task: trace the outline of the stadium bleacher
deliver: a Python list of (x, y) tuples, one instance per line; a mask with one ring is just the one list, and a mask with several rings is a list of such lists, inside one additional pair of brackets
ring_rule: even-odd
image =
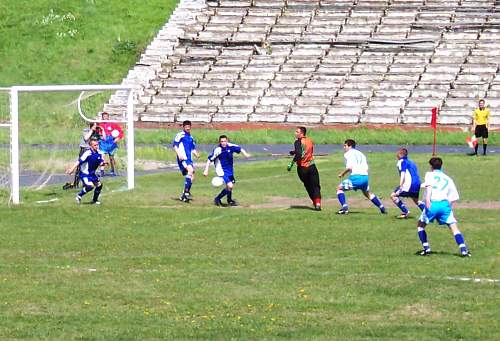
[[(174, 122), (189, 119), (196, 122), (286, 122), (320, 124), (350, 123), (399, 124), (425, 124), (430, 122), (430, 109), (437, 106), (440, 110), (439, 123), (458, 125), (469, 124), (472, 110), (480, 98), (485, 98), (493, 113), (500, 113), (500, 3), (493, 0), (225, 0), (181, 0), (169, 21), (161, 30), (123, 82), (137, 86), (136, 119), (145, 122)], [(104, 110), (114, 112), (126, 98), (117, 93)], [(500, 118), (494, 116), (491, 124), (500, 124)]]

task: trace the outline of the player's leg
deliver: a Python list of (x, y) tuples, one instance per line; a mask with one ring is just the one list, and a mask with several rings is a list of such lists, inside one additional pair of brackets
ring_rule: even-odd
[(111, 170), (110, 171), (110, 176), (116, 176), (116, 172), (115, 171), (116, 167), (116, 163), (114, 155), (114, 150), (109, 152), (109, 161)]
[(373, 193), (366, 189), (367, 190), (362, 190), (364, 196), (368, 199), (376, 206), (377, 206), (382, 214), (386, 214), (387, 213), (385, 208), (384, 206), (377, 196)]
[(352, 183), (349, 179), (345, 179), (338, 185), (336, 194), (338, 199), (341, 206), (340, 210), (336, 213), (339, 214), (347, 214), (349, 209), (349, 208), (345, 195), (345, 191), (348, 191), (352, 189)]
[(310, 192), (310, 196), (313, 202), (314, 208), (319, 211), (321, 210), (321, 188), (320, 184), (319, 173), (315, 165), (311, 165), (309, 170), (308, 179), (308, 185), (310, 189), (310, 190), (307, 191)]
[(418, 206), (421, 211), (423, 211), (425, 208), (425, 204), (424, 202), (419, 200), (418, 195), (416, 196), (412, 196), (411, 198), (415, 204), (416, 205)]
[(454, 236), (454, 238), (458, 246), (460, 251), (460, 255), (463, 257), (470, 257), (471, 255), (466, 244), (464, 239), (463, 236), (458, 228), (457, 223), (453, 223), (448, 225), (450, 230)]
[(181, 165), (182, 169), (181, 171), (184, 177), (184, 187), (183, 192), (180, 198), (181, 201), (183, 201), (187, 202), (192, 199), (190, 191), (194, 180), (194, 166), (190, 163), (186, 163), (186, 161), (183, 161)]
[(229, 180), (226, 184), (227, 196), (227, 204), (230, 206), (237, 206), (237, 203), (234, 199), (233, 201), (232, 193), (233, 195), (234, 182), (234, 178), (231, 176), (230, 178), (229, 176)]
[(417, 232), (418, 236), (423, 248), (422, 250), (417, 253), (422, 256), (426, 256), (431, 254), (431, 250), (430, 246), (425, 229), (427, 225), (426, 221), (428, 220), (424, 213), (423, 212), (417, 223)]
[(81, 203), (82, 198), (86, 193), (90, 192), (94, 188), (94, 184), (92, 180), (87, 176), (85, 176), (81, 178), (82, 182), (82, 190), (76, 195), (76, 199), (77, 203)]
[(396, 206), (400, 209), (402, 213), (398, 216), (398, 218), (405, 219), (407, 218), (409, 214), (409, 210), (401, 199), (400, 197), (401, 191), (400, 187), (398, 186), (391, 194), (391, 199)]
[(96, 204), (100, 204), (99, 200), (98, 200), (103, 186), (101, 182), (96, 178), (94, 184), (95, 184), (95, 188), (94, 190), (92, 203)]
[(487, 129), (485, 133), (486, 137), (483, 137), (483, 155), (486, 155), (487, 146), (488, 142), (488, 132)]

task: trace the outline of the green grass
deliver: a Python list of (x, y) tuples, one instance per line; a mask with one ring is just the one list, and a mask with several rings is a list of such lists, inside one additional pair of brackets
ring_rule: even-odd
[[(252, 208), (248, 206), (269, 201), (271, 197), (304, 198), (304, 206), (310, 205), (296, 174), (285, 172), (287, 159), (237, 166), (235, 196), (245, 206), (238, 208), (215, 208), (210, 203), (215, 191), (206, 179), (198, 178), (193, 189), (195, 200), (186, 206), (174, 200), (183, 182), (179, 174), (171, 173), (140, 177), (133, 192), (119, 192), (123, 180), (106, 180), (101, 207), (73, 204), (73, 193), (60, 190), (59, 186), (38, 191), (23, 191), (23, 205), (11, 208), (0, 207), (2, 246), (0, 250), (0, 339), (93, 340), (126, 339), (325, 339), (354, 339), (493, 340), (498, 337), (498, 283), (462, 281), (458, 277), (499, 279), (497, 210), (456, 209), (459, 225), (473, 253), (469, 260), (456, 257), (457, 248), (449, 231), (434, 226), (429, 228), (430, 241), (437, 254), (426, 259), (412, 255), (420, 247), (415, 229), (415, 208), (412, 220), (400, 221), (393, 218), (398, 211), (390, 205), (390, 216), (382, 216), (375, 209), (352, 206), (350, 216), (334, 216), (337, 204), (327, 200), (335, 197), (336, 174), (342, 167), (342, 157), (339, 153), (318, 160), (325, 206), (322, 213), (299, 207)], [(500, 159), (492, 157), (473, 159), (448, 154), (444, 159), (447, 172), (454, 177), (464, 201), (498, 200), (499, 184), (488, 180), (492, 170), (500, 166)], [(394, 154), (368, 154), (371, 170), (371, 188), (385, 200), (397, 181)], [(426, 156), (414, 155), (423, 176)], [(60, 198), (52, 204), (36, 205), (35, 200)], [(360, 198), (360, 193), (348, 193), (348, 199)], [(474, 169), (474, 181), (470, 181), (470, 169)]]

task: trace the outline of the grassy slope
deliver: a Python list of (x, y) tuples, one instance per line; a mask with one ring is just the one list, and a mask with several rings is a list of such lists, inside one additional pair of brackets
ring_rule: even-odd
[[(171, 173), (140, 178), (133, 193), (112, 193), (121, 186), (106, 179), (102, 207), (75, 206), (72, 193), (53, 188), (24, 194), (25, 205), (12, 209), (1, 207), (0, 290), (1, 313), (0, 338), (52, 339), (260, 339), (292, 338), (297, 339), (493, 339), (499, 334), (495, 322), (499, 312), (497, 284), (449, 279), (461, 277), (500, 278), (496, 242), (500, 236), (497, 226), (497, 211), (460, 209), (456, 212), (463, 232), (475, 255), (470, 260), (455, 257), (456, 245), (448, 231), (434, 227), (429, 229), (430, 242), (438, 254), (429, 258), (418, 258), (412, 253), (419, 248), (414, 219), (395, 221), (396, 208), (390, 207), (390, 216), (382, 216), (374, 209), (352, 208), (352, 214), (345, 217), (334, 216), (335, 206), (328, 206), (320, 213), (298, 207), (293, 209), (214, 208), (210, 203), (215, 191), (205, 179), (199, 179), (193, 191), (197, 199), (190, 205), (180, 206), (174, 199), (181, 184), (180, 175)], [(236, 198), (246, 205), (266, 201), (268, 196), (305, 197), (305, 193), (295, 174), (284, 172), (286, 160), (237, 166)], [(457, 156), (447, 156), (444, 162), (450, 175), (454, 176), (464, 200), (497, 199), (500, 187), (478, 172), (474, 185), (469, 181), (467, 169), (495, 169), (500, 161), (496, 158), (473, 160)], [(396, 182), (394, 155), (370, 154), (372, 189), (385, 199)], [(341, 154), (318, 160), (324, 198), (334, 197), (337, 172), (342, 167)], [(56, 196), (62, 199), (51, 205), (35, 205), (32, 201)], [(425, 156), (416, 158), (422, 169)], [(348, 198), (361, 196), (350, 192)]]

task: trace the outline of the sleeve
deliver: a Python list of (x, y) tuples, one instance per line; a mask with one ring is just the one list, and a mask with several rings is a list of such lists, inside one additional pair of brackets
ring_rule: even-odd
[(183, 136), (183, 134), (179, 133), (174, 137), (174, 139), (172, 145), (174, 147), (179, 147), (180, 144), (182, 140)]
[(458, 191), (453, 180), (449, 179), (449, 188), (447, 197), (449, 202), (453, 202), (459, 200), (459, 196)]
[(421, 187), (432, 187), (434, 184), (435, 180), (433, 175), (432, 172), (428, 172), (425, 174), (425, 178), (424, 183), (421, 184)]
[(85, 162), (86, 162), (87, 158), (91, 155), (91, 151), (90, 150), (86, 150), (80, 157), (79, 160), (79, 164), (81, 164)]
[(235, 144), (229, 144), (229, 146), (232, 152), (239, 153), (241, 152), (241, 147), (239, 145)]
[(296, 162), (300, 161), (300, 160), (302, 156), (302, 148), (301, 141), (297, 139), (294, 143), (294, 157), (293, 161)]
[(208, 157), (208, 161), (209, 160), (213, 162), (216, 160), (221, 153), (221, 148), (219, 147), (215, 147)]
[(351, 155), (351, 153), (347, 153), (345, 154), (344, 155), (346, 168), (351, 169), (353, 169), (354, 165), (354, 159)]
[(408, 162), (405, 160), (399, 160), (401, 161), (400, 168), (400, 172), (405, 172), (408, 168)]
[(196, 142), (194, 138), (192, 138), (192, 143), (191, 141), (192, 147), (192, 149), (195, 150), (196, 148)]
[(402, 168), (402, 164), (403, 160), (398, 160), (397, 164), (396, 166), (399, 173), (401, 173), (403, 171)]

